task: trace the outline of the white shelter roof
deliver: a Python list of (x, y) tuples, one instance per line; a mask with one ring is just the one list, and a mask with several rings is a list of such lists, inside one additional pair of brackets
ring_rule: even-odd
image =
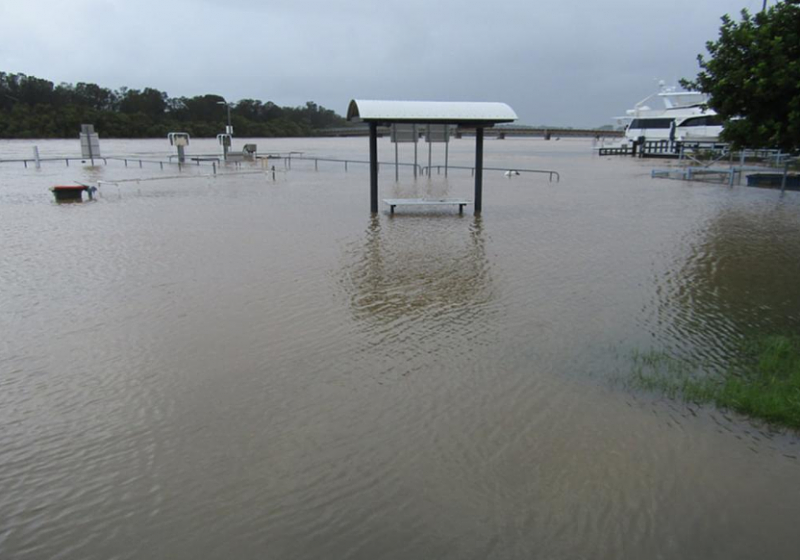
[(495, 124), (512, 122), (517, 119), (517, 115), (507, 104), (498, 102), (456, 102), (410, 101), (362, 100), (353, 99), (348, 106), (347, 121), (386, 123), (404, 122), (425, 124), (429, 123), (491, 126)]

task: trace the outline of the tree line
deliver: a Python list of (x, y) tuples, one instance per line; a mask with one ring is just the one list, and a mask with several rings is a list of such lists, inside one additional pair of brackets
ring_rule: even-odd
[(685, 87), (707, 93), (710, 97), (708, 105), (716, 111), (725, 122), (722, 138), (737, 147), (769, 147), (791, 152), (800, 150), (800, 0), (784, 0), (773, 5), (755, 14), (742, 9), (739, 21), (727, 15), (723, 16), (718, 40), (706, 43), (708, 55), (698, 54), (700, 71), (696, 79), (681, 81)]
[[(212, 137), (223, 131), (228, 117), (224, 98), (216, 94), (171, 98), (166, 93), (149, 87), (140, 90), (123, 87), (115, 91), (92, 83), (60, 84), (25, 74), (0, 72), (0, 138), (72, 138), (78, 135), (81, 124), (91, 123), (103, 138), (140, 138), (163, 137), (172, 131), (188, 132), (192, 137)], [(309, 101), (303, 107), (282, 107), (268, 101), (245, 99), (231, 104), (231, 122), (238, 137), (272, 137), (313, 136), (316, 130), (347, 125), (346, 120), (334, 112)]]

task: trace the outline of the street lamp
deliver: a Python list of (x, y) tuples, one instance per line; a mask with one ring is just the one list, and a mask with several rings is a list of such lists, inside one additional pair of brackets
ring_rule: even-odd
[(224, 105), (227, 107), (227, 121), (226, 134), (233, 135), (233, 130), (231, 122), (231, 107), (229, 102), (223, 101), (218, 101), (217, 104)]
[(231, 122), (231, 114), (230, 112), (231, 108), (229, 103), (223, 100), (216, 103), (227, 107), (227, 116), (228, 122), (225, 133), (217, 135), (219, 141), (223, 148), (223, 157), (226, 161), (228, 153), (231, 144), (233, 129)]

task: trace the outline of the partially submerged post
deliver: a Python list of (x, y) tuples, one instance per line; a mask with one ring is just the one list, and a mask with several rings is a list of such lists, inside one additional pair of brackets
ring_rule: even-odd
[(429, 177), (432, 166), (431, 158), (432, 144), (435, 143), (445, 143), (445, 177), (448, 173), (449, 145), (449, 141), (451, 133), (451, 126), (446, 124), (440, 125), (428, 124), (425, 129), (426, 140), (428, 143), (429, 152), (428, 161)]
[(178, 157), (179, 163), (185, 163), (185, 153), (184, 148), (189, 145), (190, 139), (190, 134), (183, 132), (171, 132), (167, 134), (170, 144), (177, 147)]
[(482, 185), (483, 161), (484, 127), (476, 127), (476, 152), (475, 175), (475, 193), (474, 208), (476, 214), (480, 214), (482, 210)]
[(483, 131), (485, 127), (491, 127), (496, 124), (514, 122), (518, 117), (509, 106), (503, 103), (496, 103), (397, 101), (354, 100), (350, 102), (347, 115), (349, 121), (369, 123), (370, 129), (370, 207), (373, 213), (378, 212), (378, 171), (377, 126), (400, 123), (411, 124), (422, 124), (451, 125), (476, 129), (475, 198), (475, 213), (479, 214), (482, 208)]
[(227, 110), (227, 124), (224, 134), (218, 134), (217, 137), (223, 148), (223, 158), (227, 161), (229, 152), (231, 145), (231, 141), (233, 133), (233, 129), (231, 121), (231, 105), (228, 101), (218, 101), (217, 104), (226, 106)]
[(398, 143), (414, 143), (415, 158), (414, 165), (414, 176), (417, 177), (417, 145), (419, 137), (417, 132), (417, 128), (415, 124), (400, 124), (396, 123), (391, 126), (391, 140), (395, 145), (395, 171), (396, 181), (399, 180)]
[(369, 124), (370, 130), (370, 207), (372, 213), (378, 213), (378, 162), (377, 139), (377, 123), (372, 122)]

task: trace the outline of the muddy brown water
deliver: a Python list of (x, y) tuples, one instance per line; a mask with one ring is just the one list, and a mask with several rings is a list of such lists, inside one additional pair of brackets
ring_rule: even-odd
[[(796, 558), (800, 542), (800, 449), (797, 434), (780, 432), (710, 407), (689, 406), (625, 386), (633, 352), (656, 350), (722, 367), (740, 338), (763, 332), (797, 332), (800, 325), (800, 194), (649, 178), (650, 169), (665, 163), (594, 156), (586, 140), (511, 139), (486, 142), (486, 166), (559, 170), (560, 184), (543, 177), (486, 172), (483, 217), (446, 209), (369, 213), (367, 166), (293, 161), (291, 170), (275, 158), (276, 179), (248, 166), (210, 176), (210, 168), (169, 169), (114, 161), (95, 167), (47, 161), (40, 170), (2, 162), (0, 168), (0, 558), (19, 559), (367, 558), (371, 559), (448, 558)], [(473, 196), (469, 170), (414, 179), (407, 167), (396, 184), (392, 166), (381, 167), (381, 197)], [(257, 139), (260, 151), (303, 151), (308, 156), (367, 159), (367, 139)], [(77, 141), (0, 141), (0, 158), (28, 156), (36, 143), (43, 157), (77, 153)], [(102, 181), (97, 202), (57, 206), (47, 188), (75, 181)], [(100, 141), (104, 153), (151, 158), (169, 151), (166, 140)], [(469, 166), (474, 146), (468, 137), (451, 144), (451, 162)], [(193, 140), (189, 153), (215, 151), (213, 141)], [(381, 160), (392, 161), (395, 150), (382, 138)], [(441, 146), (434, 146), (435, 164), (444, 162)], [(414, 158), (409, 145), (401, 148), (403, 161)]]

